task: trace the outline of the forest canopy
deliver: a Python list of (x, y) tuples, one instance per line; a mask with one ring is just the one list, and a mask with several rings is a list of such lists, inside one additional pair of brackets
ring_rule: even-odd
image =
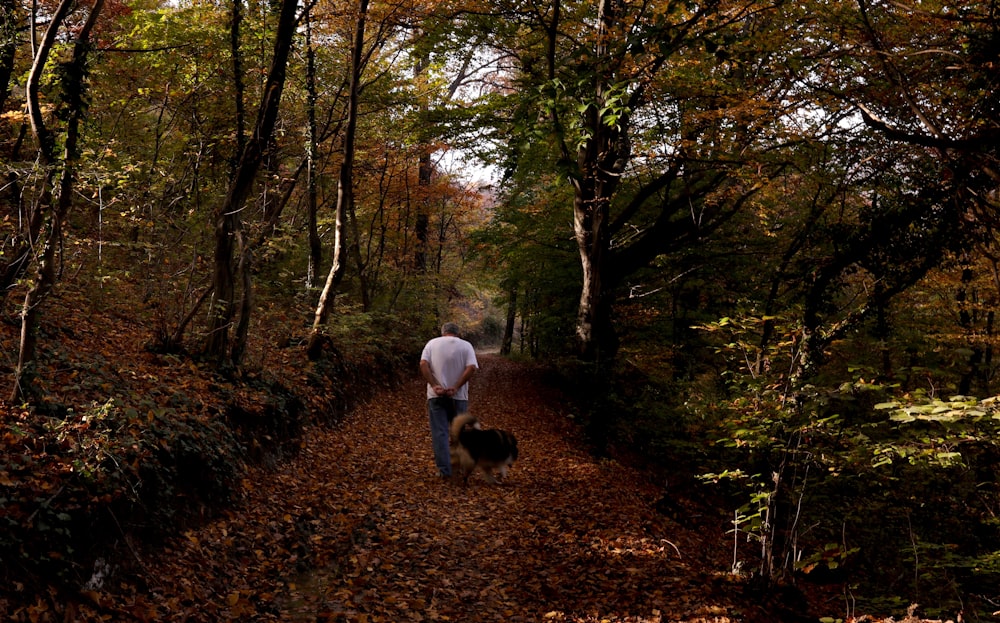
[[(259, 366), (261, 350), (275, 336), (321, 360), (341, 328), (375, 319), (423, 336), (447, 319), (459, 319), (478, 345), (559, 364), (566, 382), (580, 389), (582, 418), (599, 450), (625, 444), (660, 462), (686, 462), (738, 502), (733, 531), (754, 541), (752, 572), (776, 582), (850, 565), (887, 595), (973, 603), (982, 613), (997, 605), (1000, 494), (996, 473), (994, 322), (1000, 295), (996, 225), (1000, 176), (1000, 6), (996, 1), (506, 0), (307, 1), (0, 0), (0, 164), (2, 171), (4, 317), (14, 329), (4, 364), (8, 405), (34, 407), (46, 403), (47, 311), (60, 291), (142, 326), (154, 352), (191, 357), (226, 375)], [(875, 530), (842, 503), (873, 491), (861, 512), (893, 519)], [(929, 571), (902, 588), (893, 569), (919, 567)]]

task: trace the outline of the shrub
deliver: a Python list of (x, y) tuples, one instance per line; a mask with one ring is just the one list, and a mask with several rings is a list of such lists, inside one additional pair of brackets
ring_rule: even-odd
[(6, 509), (4, 530), (0, 538), (0, 553), (7, 581), (27, 581), (56, 578), (62, 582), (79, 585), (86, 580), (93, 561), (108, 554), (113, 544), (133, 535), (154, 538), (170, 532), (205, 513), (205, 509), (232, 500), (243, 467), (242, 450), (231, 431), (221, 422), (151, 405), (130, 408), (109, 400), (82, 413), (71, 412), (61, 421), (24, 413), (17, 421), (5, 423), (0, 431), (4, 447), (0, 457), (0, 504)]

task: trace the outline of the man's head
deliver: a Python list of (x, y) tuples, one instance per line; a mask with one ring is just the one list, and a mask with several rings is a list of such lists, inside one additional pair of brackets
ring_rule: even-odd
[(459, 336), (460, 332), (459, 326), (455, 323), (451, 322), (443, 323), (441, 330), (441, 334), (444, 335)]

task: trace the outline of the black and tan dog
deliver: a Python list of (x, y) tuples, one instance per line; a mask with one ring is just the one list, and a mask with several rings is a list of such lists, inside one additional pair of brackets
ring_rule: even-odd
[(482, 430), (475, 416), (465, 413), (453, 418), (451, 425), (451, 460), (453, 477), (467, 483), (469, 477), (475, 469), (479, 469), (488, 483), (499, 484), (493, 474), (493, 470), (499, 470), (500, 480), (505, 477), (509, 468), (518, 457), (517, 441), (511, 433), (498, 429)]

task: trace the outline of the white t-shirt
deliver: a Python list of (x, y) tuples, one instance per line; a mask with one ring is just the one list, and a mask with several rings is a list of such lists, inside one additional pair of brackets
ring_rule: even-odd
[[(421, 354), (421, 360), (429, 363), (432, 372), (439, 383), (446, 387), (453, 387), (467, 367), (471, 365), (478, 369), (478, 364), (474, 349), (470, 343), (458, 337), (445, 335), (430, 340), (425, 346)], [(458, 389), (453, 399), (460, 400), (468, 400), (468, 382)], [(438, 397), (429, 383), (426, 388), (428, 399)]]

